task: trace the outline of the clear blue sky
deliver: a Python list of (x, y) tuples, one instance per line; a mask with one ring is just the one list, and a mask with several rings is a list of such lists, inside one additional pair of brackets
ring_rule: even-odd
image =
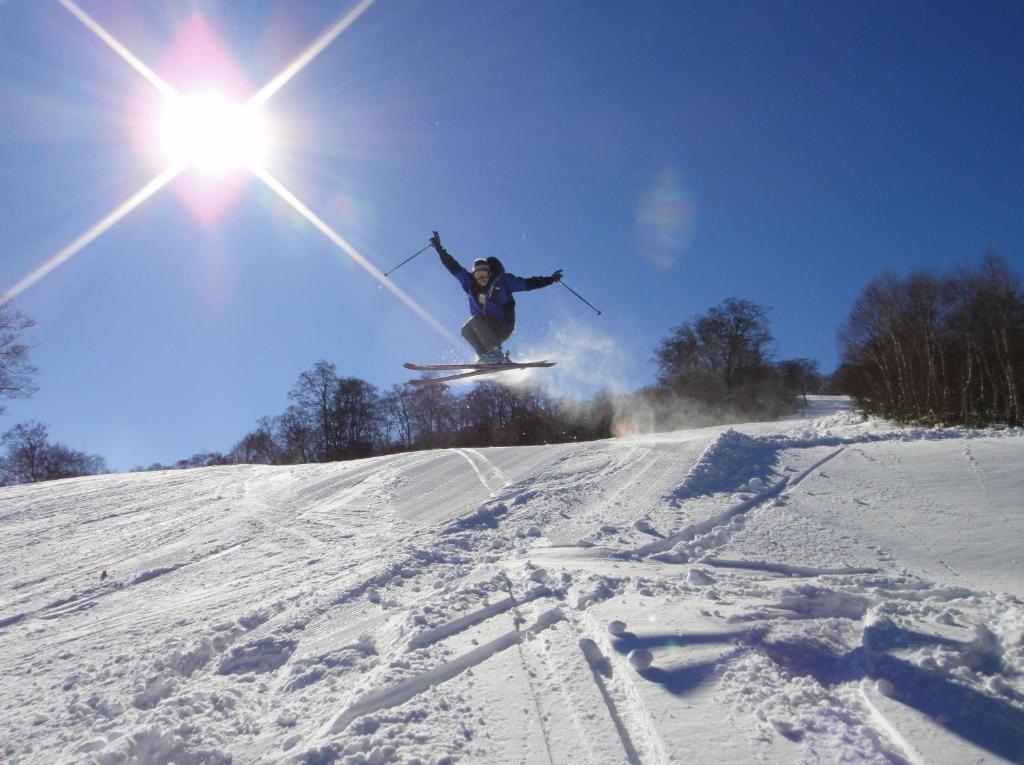
[[(521, 296), (513, 354), (567, 356), (557, 389), (584, 396), (603, 383), (633, 390), (654, 380), (653, 350), (671, 328), (733, 295), (769, 306), (779, 358), (813, 357), (829, 372), (837, 362), (835, 332), (866, 282), (883, 269), (950, 268), (995, 246), (1020, 273), (1024, 259), (1024, 5), (1012, 2), (519, 2), (379, 0), (265, 103), (276, 141), (266, 169), (381, 271), (421, 248), (435, 227), (458, 260), (495, 255), (524, 277), (564, 268), (566, 281), (604, 311), (599, 317), (559, 286)], [(281, 413), (296, 376), (322, 358), (385, 389), (408, 378), (401, 362), (469, 357), (351, 260), (260, 180), (244, 174), (233, 176), (235, 194), (211, 220), (196, 215), (182, 191), (205, 183), (190, 173), (176, 179), (55, 270), (19, 293), (13, 305), (39, 322), (31, 334), (40, 390), (31, 400), (8, 402), (3, 429), (30, 417), (50, 424), (53, 439), (106, 457), (115, 470), (175, 460), (204, 449), (226, 450), (264, 415)], [(8, 290), (154, 177), (152, 113), (163, 97), (135, 70), (56, 0), (9, 0), (0, 3), (0, 287)], [(247, 96), (266, 83), (354, 5), (349, 2), (144, 2), (81, 0), (79, 6), (160, 77), (179, 90), (218, 86)], [(465, 296), (430, 251), (392, 275), (394, 283), (455, 335), (466, 316)], [(233, 69), (188, 58), (197, 26), (233, 63)], [(205, 71), (232, 82), (200, 82)], [(572, 364), (582, 347), (590, 364)]]

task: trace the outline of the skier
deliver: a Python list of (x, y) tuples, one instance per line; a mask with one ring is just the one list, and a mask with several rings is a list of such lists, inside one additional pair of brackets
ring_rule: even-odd
[(511, 293), (537, 289), (549, 286), (561, 280), (563, 271), (559, 268), (550, 276), (536, 276), (525, 278), (508, 273), (496, 257), (474, 260), (472, 274), (457, 262), (442, 246), (438, 232), (434, 231), (430, 241), (439, 256), (442, 263), (457, 280), (468, 295), (471, 317), (462, 328), (461, 334), (477, 353), (477, 363), (488, 364), (510, 363), (508, 355), (502, 350), (501, 345), (513, 333), (515, 321), (515, 301)]

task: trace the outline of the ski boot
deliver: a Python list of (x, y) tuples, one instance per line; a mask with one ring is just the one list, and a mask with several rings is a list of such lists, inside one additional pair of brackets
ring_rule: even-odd
[(498, 346), (484, 354), (480, 355), (477, 359), (477, 363), (482, 364), (490, 364), (497, 365), (511, 363), (508, 352), (502, 350), (500, 346)]

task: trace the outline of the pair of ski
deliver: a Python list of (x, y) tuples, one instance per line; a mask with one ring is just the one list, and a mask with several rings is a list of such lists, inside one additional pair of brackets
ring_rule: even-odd
[(498, 372), (511, 370), (553, 366), (556, 362), (544, 360), (532, 362), (508, 362), (493, 364), (470, 363), (466, 364), (424, 364), (404, 363), (405, 368), (416, 371), (445, 371), (462, 370), (456, 373), (438, 377), (413, 379), (408, 382), (415, 385), (431, 385)]

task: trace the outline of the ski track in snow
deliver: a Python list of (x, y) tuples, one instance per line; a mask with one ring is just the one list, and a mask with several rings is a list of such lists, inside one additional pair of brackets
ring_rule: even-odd
[[(1024, 762), (1024, 582), (1019, 560), (1022, 436), (1019, 432), (929, 431), (860, 421), (837, 400), (817, 399), (818, 410), (793, 420), (581, 444), (420, 452), (346, 463), (281, 467), (247, 466), (79, 479), (0, 490), (0, 683), (9, 708), (0, 727), (0, 760), (5, 762), (174, 763), (604, 762), (907, 762)], [(1017, 553), (1015, 571), (987, 560)], [(953, 540), (930, 515), (956, 530)], [(633, 665), (645, 651), (654, 663)]]
[(489, 493), (493, 493), (508, 483), (504, 474), (477, 449), (456, 449), (455, 451), (464, 457), (476, 473), (481, 483)]

